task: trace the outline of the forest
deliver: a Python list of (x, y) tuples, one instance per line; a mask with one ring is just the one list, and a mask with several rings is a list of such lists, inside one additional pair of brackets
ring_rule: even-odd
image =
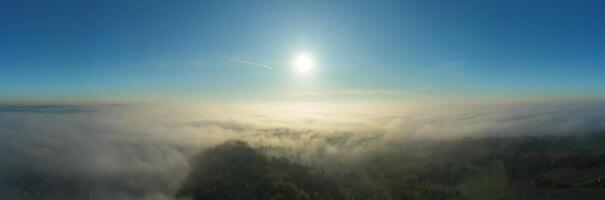
[[(374, 155), (366, 160), (336, 169), (331, 169), (327, 166), (305, 164), (284, 156), (275, 156), (271, 147), (263, 146), (254, 147), (245, 141), (233, 140), (202, 151), (191, 161), (194, 167), (176, 196), (180, 198), (186, 198), (211, 200), (216, 199), (294, 199), (298, 200), (315, 199), (327, 200), (356, 199), (391, 200), (407, 199), (428, 200), (463, 199), (558, 199), (565, 196), (565, 191), (545, 187), (547, 176), (534, 170), (540, 161), (557, 159), (563, 161), (574, 156), (581, 156), (580, 160), (592, 160), (593, 171), (605, 172), (601, 164), (605, 159), (597, 158), (593, 156), (604, 150), (605, 137), (595, 134), (584, 136), (557, 136), (505, 138), (467, 138), (440, 141), (432, 140), (417, 141), (396, 151), (386, 152)], [(589, 199), (599, 198), (603, 185), (592, 183), (583, 188)], [(554, 162), (547, 164), (550, 170), (569, 166)], [(530, 186), (522, 187), (524, 180), (529, 180)], [(514, 177), (522, 172), (527, 178)], [(561, 152), (574, 155), (560, 156)], [(558, 192), (564, 195), (553, 196)]]

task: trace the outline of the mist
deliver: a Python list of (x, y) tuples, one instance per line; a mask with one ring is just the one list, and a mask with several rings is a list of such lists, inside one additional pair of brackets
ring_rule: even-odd
[(348, 167), (357, 167), (380, 155), (391, 153), (409, 154), (415, 145), (432, 144), (466, 138), (514, 138), (525, 137), (585, 135), (605, 130), (605, 103), (568, 103), (564, 104), (483, 105), (476, 106), (446, 105), (396, 109), (367, 106), (350, 113), (347, 108), (328, 110), (321, 106), (307, 105), (303, 106), (291, 105), (273, 108), (261, 106), (234, 106), (229, 109), (216, 109), (211, 106), (177, 105), (44, 106), (19, 106), (7, 105), (0, 107), (0, 195), (8, 199), (174, 199), (193, 167), (191, 161), (199, 152), (230, 140), (241, 140), (271, 156), (286, 158), (293, 162), (320, 168), (329, 172)]

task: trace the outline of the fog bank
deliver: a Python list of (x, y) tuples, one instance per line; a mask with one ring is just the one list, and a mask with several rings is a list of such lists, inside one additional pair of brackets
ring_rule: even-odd
[(79, 106), (0, 106), (0, 195), (9, 199), (172, 199), (191, 167), (189, 159), (199, 151), (231, 139), (239, 139), (249, 142), (252, 146), (266, 149), (269, 153), (290, 158), (303, 163), (328, 167), (369, 157), (378, 152), (393, 151), (413, 140), (444, 140), (468, 137), (506, 137), (550, 135), (579, 135), (605, 130), (605, 105), (600, 103), (580, 104), (518, 105), (498, 106), (441, 106), (417, 108), (407, 107), (400, 108), (367, 106), (362, 109), (354, 104), (333, 109), (329, 106), (302, 105), (274, 106), (245, 106), (226, 109), (213, 107), (137, 105)]

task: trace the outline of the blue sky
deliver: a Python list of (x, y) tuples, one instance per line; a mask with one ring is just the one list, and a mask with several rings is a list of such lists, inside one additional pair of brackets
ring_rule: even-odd
[[(177, 1), (1, 1), (0, 9), (0, 101), (98, 101), (127, 100), (262, 101), (381, 100), (418, 100), (452, 98), (490, 98), (561, 97), (569, 98), (602, 97), (605, 93), (605, 60), (605, 13), (601, 1)], [(303, 77), (291, 69), (292, 57), (302, 51), (313, 54), (317, 69)]]

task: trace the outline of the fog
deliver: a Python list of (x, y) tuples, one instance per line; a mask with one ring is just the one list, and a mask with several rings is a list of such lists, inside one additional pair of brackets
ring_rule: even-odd
[(422, 140), (447, 140), (470, 137), (508, 137), (550, 135), (579, 135), (605, 130), (605, 103), (575, 103), (539, 105), (529, 104), (468, 106), (448, 105), (418, 107), (362, 106), (357, 105), (337, 106), (292, 105), (284, 106), (230, 106), (158, 105), (61, 106), (0, 106), (0, 195), (9, 199), (172, 199), (191, 169), (190, 159), (198, 152), (228, 140), (237, 139), (248, 142), (251, 146), (265, 149), (269, 154), (286, 157), (300, 163), (324, 167), (328, 170), (350, 163), (357, 163), (379, 152), (400, 151), (402, 146)]

